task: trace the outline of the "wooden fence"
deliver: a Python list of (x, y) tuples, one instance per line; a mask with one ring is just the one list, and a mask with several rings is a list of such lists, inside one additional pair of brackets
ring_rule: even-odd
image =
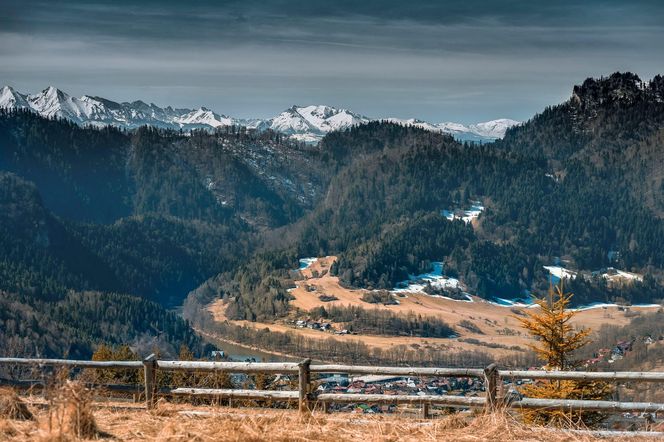
[[(616, 412), (632, 411), (653, 413), (664, 412), (664, 403), (553, 399), (540, 399), (519, 397), (499, 398), (501, 386), (511, 381), (544, 379), (557, 380), (590, 380), (612, 382), (664, 382), (664, 372), (595, 372), (499, 370), (494, 363), (483, 369), (407, 367), (394, 367), (312, 364), (309, 358), (298, 363), (289, 362), (277, 363), (182, 361), (158, 360), (153, 354), (142, 361), (99, 361), (48, 359), (0, 358), (0, 366), (69, 367), (96, 369), (130, 369), (143, 370), (144, 385), (140, 388), (144, 393), (147, 409), (153, 409), (158, 394), (177, 396), (200, 396), (220, 398), (251, 400), (297, 401), (300, 412), (307, 412), (317, 404), (322, 404), (325, 411), (331, 403), (409, 404), (420, 405), (422, 417), (428, 417), (430, 405), (466, 408), (484, 408), (492, 410), (502, 405), (518, 409), (559, 409)], [(470, 397), (434, 394), (415, 395), (393, 394), (317, 393), (313, 388), (312, 374), (329, 374), (340, 373), (351, 375), (375, 375), (427, 377), (467, 377), (481, 380), (484, 386), (485, 396)], [(261, 390), (193, 388), (184, 386), (172, 389), (157, 389), (156, 372), (161, 371), (188, 372), (217, 372), (253, 374), (264, 373), (298, 375), (298, 390)], [(115, 386), (121, 391), (129, 386)]]

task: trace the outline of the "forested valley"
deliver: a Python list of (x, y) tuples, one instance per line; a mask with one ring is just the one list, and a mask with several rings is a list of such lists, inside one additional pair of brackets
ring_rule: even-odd
[[(647, 83), (627, 72), (587, 81), (574, 88), (570, 101), (548, 108), (522, 125), (509, 130), (503, 140), (488, 144), (459, 143), (448, 135), (386, 122), (373, 122), (328, 135), (317, 145), (300, 144), (272, 131), (257, 132), (238, 127), (186, 133), (144, 127), (134, 131), (81, 127), (63, 120), (45, 119), (26, 111), (0, 111), (0, 288), (3, 292), (2, 324), (4, 353), (89, 356), (101, 342), (129, 343), (139, 347), (158, 346), (172, 352), (183, 343), (199, 354), (205, 347), (187, 321), (203, 327), (211, 326), (205, 307), (222, 297), (228, 319), (267, 321), (286, 316), (299, 257), (339, 256), (331, 271), (349, 288), (390, 289), (413, 274), (429, 272), (433, 262), (443, 262), (446, 275), (459, 278), (472, 294), (485, 298), (512, 298), (545, 293), (551, 278), (543, 266), (562, 260), (570, 268), (592, 271), (612, 266), (644, 275), (644, 280), (618, 286), (596, 277), (570, 281), (577, 305), (598, 302), (650, 303), (664, 300), (664, 174), (664, 79), (659, 76)], [(418, 332), (423, 336), (444, 336), (450, 333), (443, 323), (430, 328), (417, 321), (394, 324), (396, 332)], [(445, 213), (479, 203), (484, 209), (475, 222), (450, 221)], [(325, 314), (346, 317), (355, 313), (330, 309)], [(241, 337), (250, 331), (214, 329)], [(172, 311), (184, 304), (184, 320)], [(369, 328), (374, 318), (363, 318)]]

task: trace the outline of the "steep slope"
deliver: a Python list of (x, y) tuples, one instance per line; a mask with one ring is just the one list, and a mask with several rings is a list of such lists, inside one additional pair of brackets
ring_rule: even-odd
[(660, 215), (664, 214), (664, 171), (662, 166), (664, 158), (664, 101), (661, 94), (664, 89), (664, 77), (657, 76), (647, 83), (632, 73), (615, 73), (610, 76), (597, 79), (590, 78), (574, 88), (571, 98), (563, 104), (549, 108), (524, 125), (508, 130), (505, 138), (496, 143), (497, 147), (524, 155), (547, 159), (552, 173), (563, 177), (568, 169), (584, 166), (591, 174), (608, 174), (612, 180), (626, 181), (635, 198), (645, 197), (649, 207)]
[(178, 305), (187, 292), (215, 273), (231, 267), (237, 256), (246, 253), (247, 240), (241, 240), (242, 231), (231, 227), (200, 222), (185, 222), (171, 217), (149, 216), (126, 218), (111, 225), (80, 224), (57, 219), (44, 207), (36, 186), (12, 174), (0, 172), (1, 193), (0, 198), (0, 243), (2, 250), (0, 257), (1, 290), (33, 294), (39, 297), (61, 296), (69, 289), (111, 291), (129, 293), (152, 299), (168, 306)]
[(45, 357), (83, 359), (89, 359), (100, 342), (112, 345), (131, 345), (139, 355), (146, 356), (158, 348), (164, 357), (176, 357), (181, 345), (185, 345), (197, 353), (203, 353), (206, 347), (185, 321), (158, 304), (136, 297), (111, 293), (70, 291), (61, 298), (47, 301), (19, 294), (0, 291), (0, 354), (4, 356)]
[(59, 215), (76, 220), (96, 222), (110, 222), (131, 213), (131, 183), (127, 180), (126, 161), (130, 148), (130, 139), (118, 130), (109, 128), (97, 131), (82, 128), (72, 123), (47, 120), (27, 111), (4, 114), (0, 113), (0, 170), (10, 171), (36, 183), (47, 207)]
[(261, 229), (291, 223), (317, 201), (328, 178), (319, 165), (319, 151), (289, 141), (274, 133), (256, 133), (232, 129), (213, 134), (198, 131), (188, 135), (142, 128), (129, 135), (113, 128), (84, 128), (66, 121), (52, 121), (27, 111), (0, 111), (0, 170), (9, 171), (37, 184), (48, 209), (60, 216), (77, 221), (109, 223), (130, 215), (152, 213), (228, 224), (242, 221)]
[[(89, 358), (97, 342), (143, 344), (142, 351), (160, 347), (165, 354), (175, 354), (180, 344), (187, 344), (198, 351), (202, 349), (200, 342), (188, 325), (174, 314), (166, 311), (163, 305), (179, 305), (184, 294), (225, 266), (218, 261), (229, 255), (223, 248), (233, 236), (207, 227), (183, 225), (176, 229), (165, 220), (133, 220), (113, 227), (69, 224), (55, 217), (45, 209), (36, 187), (13, 174), (0, 172), (0, 313), (0, 353), (13, 355), (66, 356)], [(137, 296), (121, 295), (116, 292), (132, 293), (159, 300), (161, 305)]]
[(107, 266), (93, 253), (88, 250), (69, 232), (65, 226), (45, 209), (37, 189), (34, 185), (12, 174), (0, 172), (0, 239), (2, 254), (0, 258), (1, 289), (13, 291), (23, 291), (41, 297), (62, 295), (69, 288), (78, 289), (97, 288), (103, 290), (109, 290), (118, 287), (119, 283)]

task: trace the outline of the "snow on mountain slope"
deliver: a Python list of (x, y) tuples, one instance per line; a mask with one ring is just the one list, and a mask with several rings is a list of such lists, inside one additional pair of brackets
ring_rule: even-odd
[(28, 95), (27, 100), (30, 107), (41, 115), (47, 117), (55, 117), (66, 118), (79, 123), (85, 123), (91, 121), (97, 121), (109, 118), (107, 110), (103, 104), (89, 97), (75, 98), (52, 86), (50, 86), (38, 94)]
[(488, 138), (500, 138), (504, 137), (506, 130), (511, 127), (518, 125), (520, 122), (510, 119), (498, 119), (469, 126), (469, 129), (473, 132), (481, 136)]
[(345, 109), (338, 109), (327, 106), (320, 106), (295, 107), (296, 111), (308, 122), (322, 132), (327, 132), (337, 130), (341, 130), (370, 121), (367, 117), (356, 114)]
[(371, 119), (348, 110), (323, 105), (293, 106), (271, 119), (239, 119), (220, 114), (203, 107), (197, 109), (175, 108), (169, 106), (162, 108), (154, 104), (148, 104), (140, 100), (120, 103), (96, 96), (73, 97), (51, 85), (39, 93), (28, 95), (19, 93), (8, 85), (0, 89), (0, 109), (28, 108), (45, 117), (55, 117), (68, 119), (79, 124), (89, 124), (97, 126), (111, 125), (131, 129), (146, 125), (164, 128), (189, 130), (194, 129), (212, 129), (231, 126), (242, 126), (258, 130), (270, 129), (287, 135), (296, 140), (307, 143), (316, 143), (331, 131), (343, 130), (356, 125), (378, 120), (419, 127), (426, 130), (448, 133), (462, 141), (490, 141), (504, 136), (506, 129), (520, 122), (508, 119), (500, 119), (467, 126), (454, 122), (432, 123), (412, 118), (408, 119), (389, 118), (385, 119)]
[(269, 128), (275, 131), (294, 136), (294, 138), (301, 139), (309, 139), (314, 140), (323, 136), (330, 131), (341, 130), (370, 121), (368, 118), (353, 113), (345, 109), (338, 109), (323, 105), (313, 106), (304, 107), (294, 106), (281, 113), (270, 121)]
[(269, 128), (277, 132), (280, 132), (288, 135), (299, 134), (314, 132), (319, 132), (318, 128), (317, 128), (303, 117), (297, 110), (295, 106), (284, 111), (270, 121)]
[(438, 131), (442, 130), (436, 125), (417, 119), (413, 118), (409, 119), (388, 118), (383, 120), (388, 122), (405, 125), (406, 126), (411, 126), (418, 127), (425, 130), (434, 131)]
[(521, 123), (510, 119), (500, 119), (469, 125), (467, 126), (459, 123), (449, 122), (445, 122), (434, 124), (419, 120), (413, 119), (408, 119), (388, 118), (386, 121), (419, 127), (426, 130), (443, 132), (451, 135), (461, 141), (492, 141), (504, 137), (506, 130), (511, 127)]
[(233, 119), (226, 116), (217, 114), (210, 110), (202, 107), (197, 110), (190, 112), (179, 117), (174, 118), (174, 122), (184, 125), (194, 125), (207, 126), (215, 128), (222, 126), (231, 126), (236, 123)]

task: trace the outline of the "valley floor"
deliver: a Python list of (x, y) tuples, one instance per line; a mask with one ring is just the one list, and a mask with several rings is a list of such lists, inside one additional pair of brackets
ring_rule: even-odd
[[(341, 287), (338, 277), (329, 275), (327, 271), (336, 257), (330, 256), (315, 260), (299, 271), (304, 279), (296, 282), (297, 287), (291, 290), (293, 313), (289, 319), (270, 323), (266, 322), (230, 321), (235, 324), (248, 326), (257, 329), (269, 329), (275, 332), (293, 332), (305, 337), (316, 339), (360, 340), (366, 345), (384, 350), (397, 346), (427, 346), (436, 350), (455, 351), (481, 351), (497, 357), (504, 357), (520, 352), (510, 348), (515, 346), (525, 350), (533, 340), (520, 325), (518, 319), (519, 312), (529, 307), (503, 306), (473, 296), (471, 301), (461, 301), (419, 293), (403, 293), (398, 299), (399, 305), (368, 304), (361, 299), (366, 290), (354, 290)], [(308, 319), (307, 312), (317, 307), (334, 305), (345, 306), (357, 306), (367, 309), (384, 309), (399, 314), (413, 313), (424, 316), (433, 316), (443, 320), (454, 327), (459, 336), (455, 338), (428, 338), (401, 336), (386, 336), (351, 334), (338, 334), (297, 326), (295, 321)], [(574, 325), (598, 330), (603, 324), (622, 326), (628, 324), (636, 312), (655, 311), (658, 307), (634, 307), (625, 308), (612, 305), (605, 305), (594, 308), (581, 309), (574, 318)], [(209, 305), (209, 310), (217, 321), (226, 321), (225, 306), (221, 300)], [(321, 295), (334, 296), (336, 300), (324, 302), (319, 299)], [(338, 330), (344, 329), (344, 324), (332, 324)], [(468, 324), (474, 325), (470, 331)]]

